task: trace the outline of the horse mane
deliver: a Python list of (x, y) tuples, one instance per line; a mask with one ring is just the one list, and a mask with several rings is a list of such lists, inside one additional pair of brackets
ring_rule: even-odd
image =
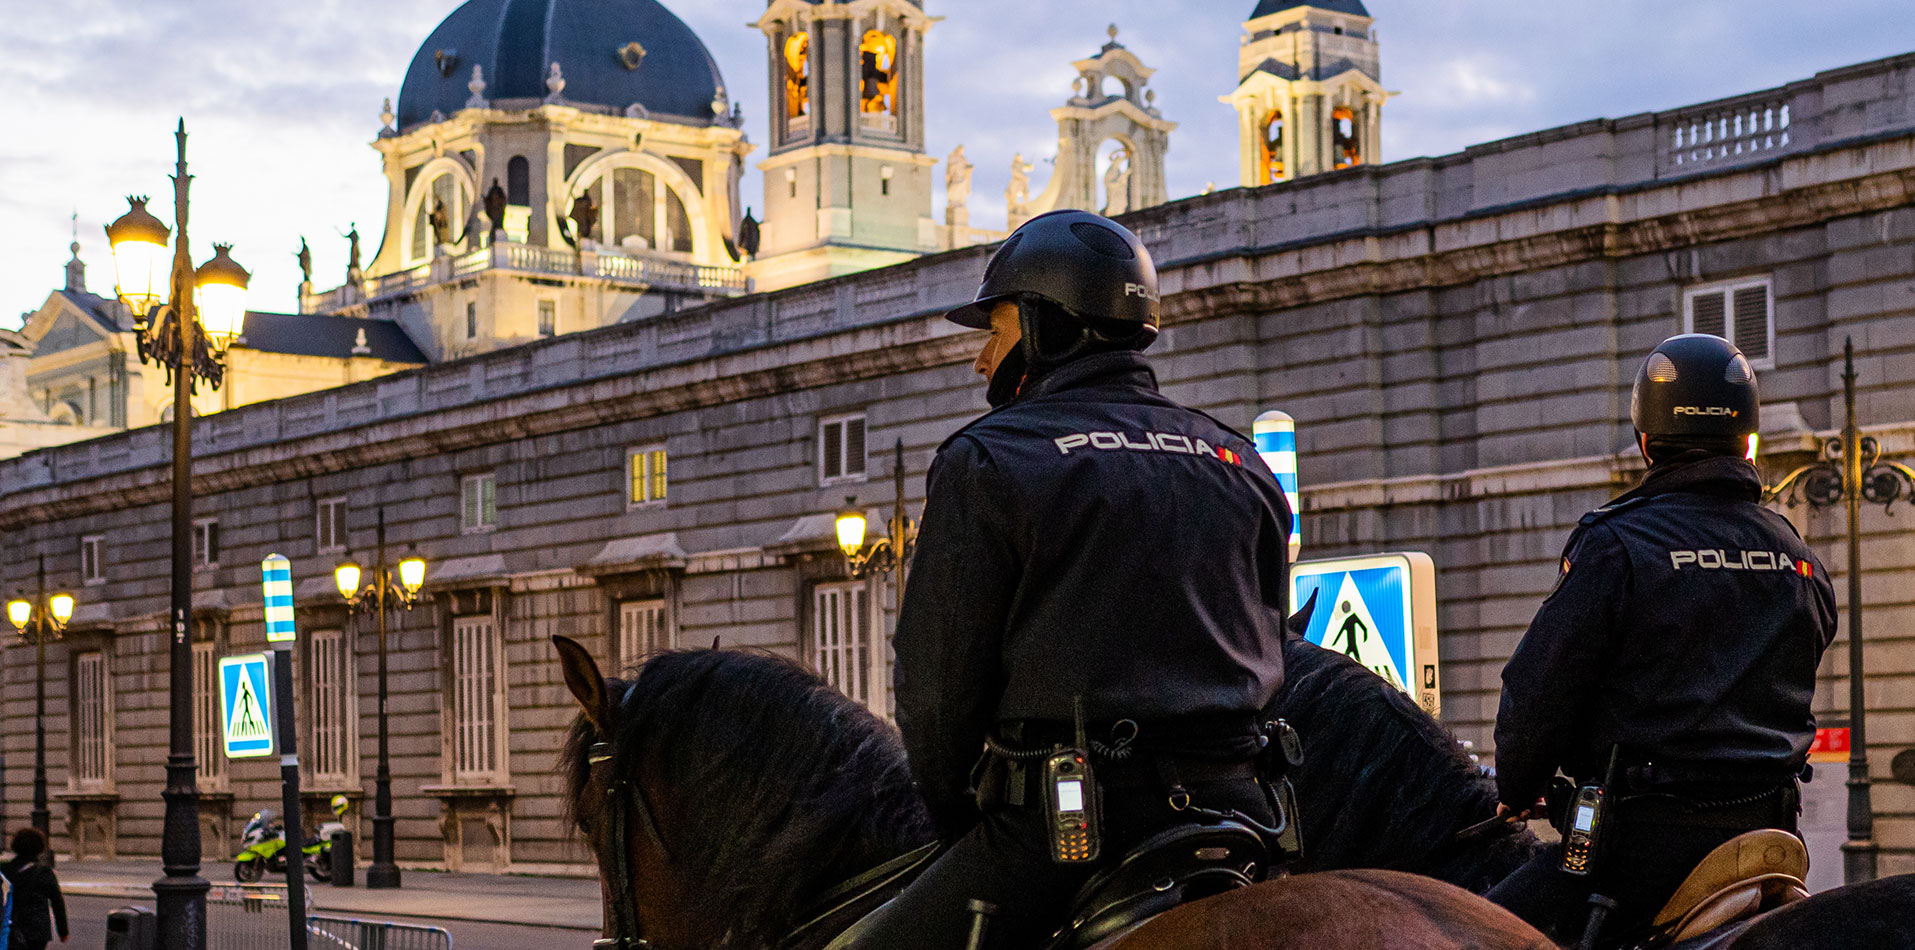
[[(660, 833), (683, 888), (687, 920), (709, 922), (712, 947), (759, 947), (773, 944), (792, 928), (811, 902), (834, 885), (931, 839), (932, 833), (920, 798), (912, 787), (900, 738), (893, 728), (795, 662), (765, 653), (733, 650), (683, 650), (657, 654), (644, 661), (634, 680), (607, 678), (606, 687), (615, 705), (612, 768), (654, 790)], [(582, 809), (594, 730), (581, 715), (569, 730), (561, 764), (574, 816)]]
[(1450, 846), (1455, 832), (1495, 815), (1497, 790), (1449, 732), (1405, 694), (1351, 658), (1290, 635), (1282, 647), (1287, 680), (1269, 712), (1295, 726), (1305, 747), (1303, 766), (1291, 772), (1298, 794), (1305, 854), (1296, 871), (1383, 867), (1425, 874), (1480, 893), (1511, 873), (1542, 845), (1527, 829), (1485, 835), (1466, 846)]

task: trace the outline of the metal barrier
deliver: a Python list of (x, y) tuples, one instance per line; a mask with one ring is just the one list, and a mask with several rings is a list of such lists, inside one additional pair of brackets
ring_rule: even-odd
[[(288, 950), (290, 943), (288, 909), (284, 885), (215, 885), (207, 897), (207, 950)], [(452, 950), (452, 937), (444, 928), (319, 915), (307, 916), (308, 950)]]
[(313, 915), (308, 918), (309, 950), (452, 950), (451, 934), (443, 928)]

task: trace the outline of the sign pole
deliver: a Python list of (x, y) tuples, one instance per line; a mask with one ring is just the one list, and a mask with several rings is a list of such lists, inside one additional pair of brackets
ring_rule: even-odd
[(272, 667), (275, 723), (281, 764), (290, 942), (291, 950), (307, 950), (304, 832), (297, 751), (292, 672), (292, 645), (297, 634), (293, 622), (289, 559), (274, 553), (262, 562), (268, 639), (274, 643)]

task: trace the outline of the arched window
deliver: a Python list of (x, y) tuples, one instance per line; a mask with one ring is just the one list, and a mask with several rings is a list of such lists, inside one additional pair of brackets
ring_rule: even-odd
[(1355, 166), (1363, 163), (1364, 159), (1361, 153), (1353, 111), (1349, 107), (1339, 106), (1334, 109), (1332, 115), (1332, 137), (1334, 168), (1341, 169)]
[(600, 206), (607, 209), (608, 219), (600, 224), (601, 232), (611, 236), (613, 245), (628, 251), (657, 250), (688, 254), (694, 251), (694, 238), (687, 206), (677, 192), (652, 172), (641, 168), (621, 167), (600, 178), (588, 189), (597, 201), (609, 177), (610, 195), (604, 195)]
[(1259, 175), (1259, 184), (1268, 184), (1285, 180), (1286, 172), (1284, 161), (1284, 117), (1280, 110), (1272, 109), (1261, 124)]
[(862, 112), (898, 114), (897, 91), (897, 38), (891, 34), (873, 29), (864, 34), (859, 48), (861, 68), (860, 96)]
[(809, 33), (799, 32), (787, 37), (783, 47), (783, 57), (785, 64), (785, 81), (787, 117), (794, 119), (808, 115), (809, 78), (808, 63)]

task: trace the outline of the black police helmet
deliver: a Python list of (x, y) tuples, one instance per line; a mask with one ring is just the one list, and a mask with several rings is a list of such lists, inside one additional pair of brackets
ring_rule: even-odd
[(1080, 320), (1095, 321), (1126, 333), (1140, 333), (1146, 343), (1154, 338), (1161, 321), (1157, 274), (1149, 253), (1135, 234), (1116, 222), (1095, 213), (1074, 210), (1047, 213), (1025, 222), (993, 253), (973, 302), (948, 312), (947, 318), (965, 327), (989, 329), (991, 308), (999, 302), (1033, 296), (1049, 302)]
[(1739, 349), (1723, 338), (1704, 334), (1685, 334), (1669, 338), (1655, 348), (1639, 370), (1632, 395), (1631, 416), (1637, 431), (1651, 438), (1696, 439), (1738, 439), (1759, 432), (1759, 397), (1754, 372)]

